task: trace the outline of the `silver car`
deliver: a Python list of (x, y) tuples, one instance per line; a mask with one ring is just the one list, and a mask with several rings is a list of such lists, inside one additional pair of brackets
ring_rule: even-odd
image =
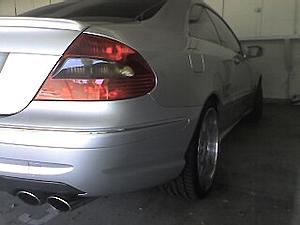
[(250, 121), (258, 121), (262, 114), (262, 76), (249, 65), (250, 59), (262, 55), (262, 50), (258, 45), (242, 49), (236, 36), (220, 16), (200, 0), (77, 0), (73, 0), (33, 10), (18, 17), (0, 17), (0, 189), (17, 196), (27, 203), (35, 205), (47, 202), (61, 211), (70, 210), (75, 202), (91, 197), (131, 191), (159, 185), (168, 192), (188, 198), (201, 198), (211, 189), (216, 170), (220, 141), (245, 115)]

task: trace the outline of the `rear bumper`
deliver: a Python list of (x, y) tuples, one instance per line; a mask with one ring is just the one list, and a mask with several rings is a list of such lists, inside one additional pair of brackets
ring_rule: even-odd
[(9, 193), (13, 195), (16, 195), (18, 191), (25, 190), (25, 189), (36, 194), (40, 192), (45, 193), (49, 195), (54, 194), (66, 195), (75, 196), (85, 194), (80, 191), (65, 184), (52, 182), (41, 181), (25, 179), (14, 178), (12, 177), (1, 176), (0, 179), (0, 184), (1, 190)]
[[(8, 177), (17, 178), (27, 182), (23, 189), (30, 187), (31, 190), (43, 191), (45, 186), (36, 184), (44, 183), (61, 184), (54, 187), (69, 187), (71, 192), (75, 190), (88, 197), (132, 191), (161, 184), (179, 175), (184, 165), (184, 153), (190, 139), (193, 129), (189, 118), (178, 118), (177, 119), (131, 127), (124, 129), (112, 129), (84, 132), (53, 130), (36, 130), (5, 128), (0, 128), (0, 177)], [(12, 192), (22, 188), (22, 183), (13, 182), (10, 187), (6, 185), (5, 191)]]

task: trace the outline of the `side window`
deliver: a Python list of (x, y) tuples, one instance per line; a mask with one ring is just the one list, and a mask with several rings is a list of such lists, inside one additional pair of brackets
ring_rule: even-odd
[(189, 23), (189, 33), (191, 37), (202, 39), (213, 42), (219, 44), (220, 44), (219, 38), (214, 25), (211, 20), (206, 10), (200, 5), (193, 5), (190, 12)]
[(214, 13), (212, 11), (208, 10), (209, 15), (211, 18), (216, 27), (218, 33), (221, 41), (221, 44), (226, 47), (231, 49), (236, 52), (240, 52), (241, 51), (239, 42), (237, 40), (233, 33), (228, 27), (224, 21), (218, 16)]

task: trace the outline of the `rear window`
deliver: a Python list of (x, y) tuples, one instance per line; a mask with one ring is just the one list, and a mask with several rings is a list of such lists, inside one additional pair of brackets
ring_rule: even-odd
[(44, 7), (30, 11), (19, 16), (34, 17), (61, 18), (67, 19), (86, 20), (92, 20), (115, 18), (125, 19), (132, 20), (145, 20), (150, 18), (154, 16), (161, 8), (165, 4), (167, 0), (70, 0), (64, 2)]

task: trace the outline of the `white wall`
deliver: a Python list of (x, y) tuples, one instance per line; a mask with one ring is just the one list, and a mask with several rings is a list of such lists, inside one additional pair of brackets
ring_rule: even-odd
[(242, 44), (249, 45), (258, 45), (263, 46), (265, 53), (263, 57), (253, 60), (253, 64), (263, 74), (264, 78), (263, 84), (265, 97), (273, 99), (296, 99), (300, 100), (300, 67), (299, 63), (300, 57), (300, 0), (204, 0), (219, 12), (231, 26), (240, 39), (244, 40)]
[(264, 93), (264, 97), (272, 99), (300, 99), (300, 67), (299, 63), (300, 57), (300, 39), (279, 39), (267, 40), (261, 39), (263, 40), (252, 40), (242, 41), (242, 45), (261, 45), (264, 49), (264, 56), (256, 59), (253, 59), (251, 63), (262, 73), (264, 77), (263, 81)]
[(284, 40), (262, 40), (260, 41), (246, 41), (242, 43), (245, 45), (261, 45), (264, 49), (264, 56), (256, 59), (253, 59), (251, 63), (252, 63), (254, 67), (258, 69), (258, 70), (263, 76), (263, 81), (264, 97), (272, 99), (285, 99), (289, 98), (289, 92), (288, 88), (289, 88), (288, 78), (289, 74), (286, 68), (285, 61)]
[(300, 35), (300, 0), (204, 0), (210, 5), (218, 11), (226, 20), (231, 26), (240, 38), (251, 37), (289, 36), (294, 35)]
[(216, 10), (219, 14), (223, 16), (223, 13), (224, 9), (223, 11), (224, 4), (224, 0), (206, 0), (207, 4), (208, 2), (210, 6)]
[(22, 13), (32, 9), (55, 3), (61, 2), (64, 0), (0, 0), (0, 16), (14, 16)]
[(9, 0), (0, 0), (0, 15), (5, 16), (10, 16), (15, 15), (15, 1)]
[(274, 36), (291, 35), (295, 35), (295, 14), (296, 0), (263, 0), (262, 12), (261, 14), (262, 18), (262, 22), (260, 34), (262, 36)]
[(232, 29), (236, 32), (239, 37), (258, 36), (261, 28), (260, 26), (261, 22), (261, 17), (260, 19), (261, 14), (259, 13), (261, 0), (224, 0), (224, 10), (223, 14), (226, 21), (231, 25)]

